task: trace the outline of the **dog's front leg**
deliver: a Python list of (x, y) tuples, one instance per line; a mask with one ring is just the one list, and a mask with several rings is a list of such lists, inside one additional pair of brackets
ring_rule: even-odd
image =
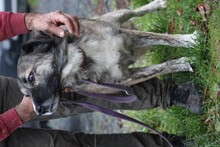
[(121, 84), (125, 85), (129, 85), (130, 86), (144, 81), (160, 75), (176, 72), (184, 71), (188, 71), (192, 72), (193, 70), (190, 65), (188, 61), (188, 58), (184, 57), (181, 58), (177, 59), (168, 61), (163, 63), (147, 67), (145, 67), (133, 70), (133, 72), (131, 68), (132, 75), (131, 73), (131, 77), (121, 82)]
[(159, 9), (167, 7), (166, 6), (166, 0), (156, 0), (152, 1), (152, 2), (148, 4), (138, 8), (134, 10), (135, 16), (143, 16), (148, 13), (151, 12), (155, 11)]
[(105, 15), (95, 18), (93, 19), (95, 19), (107, 22), (114, 24), (118, 26), (122, 25), (122, 24), (130, 19), (130, 18), (135, 17), (139, 17), (143, 16), (148, 13), (155, 11), (159, 9), (167, 7), (166, 6), (166, 1), (164, 0), (154, 0), (154, 1), (148, 4), (134, 10), (129, 10), (125, 9), (119, 10), (105, 14)]

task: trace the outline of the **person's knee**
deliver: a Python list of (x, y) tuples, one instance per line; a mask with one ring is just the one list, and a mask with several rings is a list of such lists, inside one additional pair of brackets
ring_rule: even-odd
[(12, 78), (11, 78), (0, 76), (0, 111), (3, 112), (4, 112), (20, 103), (23, 97), (23, 94), (21, 92), (16, 79)]

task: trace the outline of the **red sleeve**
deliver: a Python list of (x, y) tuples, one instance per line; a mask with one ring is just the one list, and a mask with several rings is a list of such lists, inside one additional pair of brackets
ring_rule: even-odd
[(28, 31), (25, 24), (25, 13), (20, 13), (4, 12), (0, 12), (0, 41), (13, 37), (13, 36), (25, 33), (29, 32)]
[(1, 141), (7, 137), (8, 137), (10, 133), (11, 133), (23, 124), (23, 123), (19, 116), (14, 108), (11, 109), (4, 113), (0, 115), (0, 141)]

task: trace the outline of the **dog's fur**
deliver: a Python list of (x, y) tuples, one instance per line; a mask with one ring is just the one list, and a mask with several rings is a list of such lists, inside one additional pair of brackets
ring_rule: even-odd
[(54, 112), (59, 102), (61, 90), (67, 87), (71, 87), (72, 92), (81, 89), (98, 92), (106, 92), (106, 89), (90, 84), (81, 83), (81, 80), (86, 79), (97, 82), (118, 83), (128, 85), (136, 84), (137, 83), (161, 74), (180, 71), (192, 71), (192, 70), (186, 58), (182, 58), (170, 61), (160, 64), (138, 69), (129, 69), (128, 66), (135, 62), (142, 54), (148, 50), (150, 45), (164, 45), (190, 48), (195, 42), (195, 35), (193, 34), (179, 35), (181, 34), (174, 35), (145, 32), (127, 29), (121, 27), (122, 24), (134, 16), (142, 16), (149, 12), (165, 7), (165, 0), (156, 0), (136, 10), (121, 10), (109, 13), (102, 16), (90, 19), (80, 19), (80, 35), (78, 38), (67, 33), (64, 38), (59, 38), (50, 34), (46, 34), (39, 32), (36, 37), (24, 45), (18, 64), (18, 81), (22, 92), (26, 95), (30, 95), (33, 99), (35, 110), (39, 115), (50, 114)]

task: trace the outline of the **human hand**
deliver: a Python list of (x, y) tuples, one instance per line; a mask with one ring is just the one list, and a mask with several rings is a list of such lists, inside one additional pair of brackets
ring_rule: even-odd
[(36, 116), (36, 112), (35, 114), (31, 98), (29, 97), (24, 96), (20, 104), (15, 107), (15, 109), (22, 121), (24, 122), (28, 121), (32, 119)]
[(25, 20), (27, 29), (30, 30), (31, 30), (35, 29), (43, 31), (50, 32), (60, 37), (63, 37), (65, 33), (63, 32), (65, 31), (58, 26), (65, 25), (67, 29), (70, 33), (75, 35), (78, 36), (79, 34), (79, 22), (77, 17), (64, 13), (60, 11), (54, 11), (56, 12), (44, 13), (46, 14), (38, 13), (30, 13), (26, 14)]

